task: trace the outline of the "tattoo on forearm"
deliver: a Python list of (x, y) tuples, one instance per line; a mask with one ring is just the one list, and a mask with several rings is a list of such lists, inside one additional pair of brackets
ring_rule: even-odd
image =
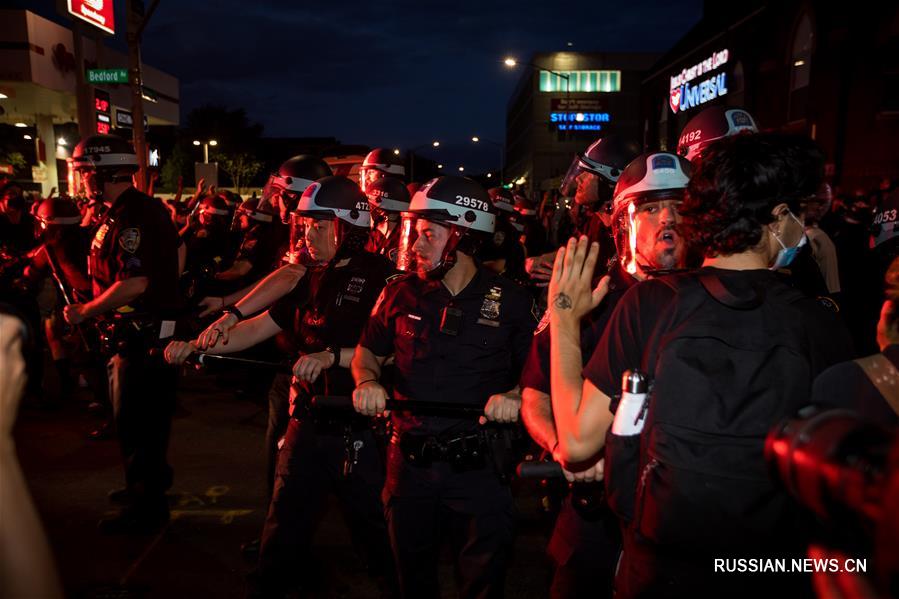
[(555, 307), (562, 310), (568, 310), (572, 308), (572, 304), (571, 299), (567, 294), (563, 293), (558, 293), (555, 297), (553, 301)]

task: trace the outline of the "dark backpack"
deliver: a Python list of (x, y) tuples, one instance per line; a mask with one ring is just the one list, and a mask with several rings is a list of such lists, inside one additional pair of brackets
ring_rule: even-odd
[(646, 421), (642, 434), (623, 438), (608, 432), (606, 448), (606, 484), (610, 504), (638, 539), (674, 549), (685, 546), (711, 552), (725, 548), (773, 547), (781, 539), (796, 538), (793, 502), (771, 480), (762, 454), (768, 429), (807, 403), (811, 374), (797, 302), (804, 296), (780, 282), (765, 278), (766, 286), (741, 287), (735, 296), (715, 274), (701, 272), (660, 278), (676, 295), (656, 326), (640, 366), (651, 378)]

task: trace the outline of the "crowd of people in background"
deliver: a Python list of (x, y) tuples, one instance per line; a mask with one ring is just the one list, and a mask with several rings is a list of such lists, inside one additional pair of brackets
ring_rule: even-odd
[[(489, 188), (456, 175), (407, 184), (403, 161), (391, 151), (375, 148), (364, 160), (357, 181), (338, 176), (318, 157), (303, 154), (286, 160), (261, 191), (248, 197), (198, 181), (194, 194), (162, 200), (131, 186), (137, 162), (128, 141), (106, 135), (83, 139), (71, 158), (82, 187), (43, 198), (8, 180), (0, 183), (0, 303), (41, 333), (27, 350), (31, 372), (26, 402), (66, 401), (80, 384), (93, 392), (90, 408), (104, 418), (91, 439), (119, 439), (125, 468), (125, 486), (109, 494), (122, 513), (100, 523), (104, 534), (145, 534), (169, 521), (165, 494), (176, 478), (166, 452), (176, 397), (177, 366), (203, 356), (255, 361), (240, 391), (268, 402), (266, 522), (259, 538), (242, 548), (255, 562), (248, 596), (281, 597), (301, 586), (327, 494), (336, 494), (370, 573), (386, 596), (437, 597), (439, 547), (444, 538), (453, 546), (462, 597), (500, 597), (514, 539), (509, 465), (518, 447), (535, 443), (573, 487), (561, 506), (548, 550), (556, 572), (548, 593), (559, 597), (753, 596), (785, 590), (767, 578), (715, 576), (710, 559), (749, 555), (804, 556), (815, 525), (768, 476), (763, 454), (767, 431), (809, 404), (851, 411), (890, 430), (899, 412), (899, 278), (897, 220), (899, 181), (885, 179), (870, 190), (831, 187), (824, 175), (824, 157), (811, 139), (760, 130), (752, 116), (737, 108), (712, 107), (688, 122), (676, 151), (642, 151), (633, 141), (606, 134), (577, 156), (557, 189)], [(345, 412), (317, 410), (316, 396), (349, 397)], [(51, 355), (57, 393), (42, 392), (44, 353)], [(580, 509), (579, 488), (605, 489), (593, 510)], [(790, 591), (805, 596), (812, 588), (802, 575), (789, 580)]]

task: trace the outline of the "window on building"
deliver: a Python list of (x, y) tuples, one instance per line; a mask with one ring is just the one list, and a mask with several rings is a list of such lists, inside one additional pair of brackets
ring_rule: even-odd
[(814, 42), (814, 29), (810, 16), (806, 12), (799, 20), (793, 40), (790, 64), (789, 114), (791, 122), (805, 118), (806, 107), (808, 99), (808, 88), (810, 79), (812, 51)]
[(621, 72), (617, 70), (591, 70), (559, 71), (553, 72), (543, 70), (539, 71), (539, 91), (544, 92), (566, 92), (566, 91), (583, 93), (600, 92), (615, 92), (620, 91)]

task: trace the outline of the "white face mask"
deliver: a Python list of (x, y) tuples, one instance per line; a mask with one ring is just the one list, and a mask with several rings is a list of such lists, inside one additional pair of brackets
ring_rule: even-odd
[[(800, 250), (807, 242), (807, 237), (804, 232), (795, 246), (791, 247), (786, 246), (780, 238), (772, 232), (775, 239), (781, 246), (781, 250), (778, 251), (773, 264), (769, 267), (772, 271), (787, 267), (794, 261)], [(804, 230), (803, 224), (789, 211), (790, 217)]]

